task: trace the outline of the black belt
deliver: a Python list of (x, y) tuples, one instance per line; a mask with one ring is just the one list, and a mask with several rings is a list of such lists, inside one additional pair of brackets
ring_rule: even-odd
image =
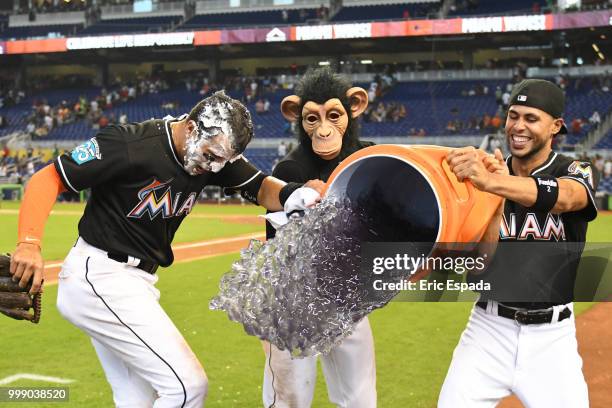
[[(553, 311), (540, 311), (518, 310), (510, 308), (498, 303), (497, 309), (497, 313), (499, 316), (514, 320), (520, 324), (524, 325), (537, 324), (551, 323), (553, 315)], [(566, 308), (559, 312), (558, 322), (562, 321), (570, 317), (572, 313), (570, 309), (566, 307)], [(477, 306), (485, 310), (487, 309), (487, 301), (477, 301)]]
[[(143, 260), (140, 260), (139, 264), (135, 267), (140, 269), (150, 274), (154, 274), (158, 268), (158, 264), (156, 263)], [(116, 253), (107, 253), (107, 257), (118, 262), (127, 263), (129, 258), (128, 255)]]

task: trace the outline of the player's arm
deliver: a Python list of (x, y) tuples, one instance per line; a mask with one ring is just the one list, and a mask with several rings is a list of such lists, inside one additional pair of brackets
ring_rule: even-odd
[[(225, 188), (226, 193), (232, 193), (238, 190), (244, 198), (254, 203), (262, 206), (270, 211), (279, 211), (283, 209), (284, 202), (291, 192), (299, 186), (288, 184), (274, 177), (266, 175), (252, 165), (242, 157), (240, 157), (231, 163), (226, 164), (220, 172), (214, 175), (211, 184), (219, 185)], [(305, 186), (311, 187), (321, 192), (323, 188), (323, 183), (319, 181), (307, 183)]]
[[(478, 252), (479, 256), (484, 256), (486, 253), (486, 263), (491, 261), (497, 249), (499, 237), (500, 222), (501, 224), (505, 203), (505, 199), (501, 200), (484, 233), (478, 246)], [(496, 149), (493, 155), (486, 155), (481, 158), (482, 162), (489, 173), (504, 175), (510, 174), (500, 150)]]
[[(525, 207), (533, 207), (536, 203), (538, 198), (539, 182), (538, 178), (511, 176), (502, 176), (492, 175), (483, 187), (483, 190), (503, 197), (516, 202)], [(585, 208), (588, 203), (588, 196), (585, 187), (575, 180), (567, 179), (554, 178), (558, 186), (558, 196), (550, 212), (555, 213), (561, 213), (577, 211)], [(543, 177), (541, 182), (548, 182), (552, 179)]]
[[(272, 176), (268, 176), (263, 181), (257, 195), (257, 199), (258, 203), (270, 211), (279, 211), (283, 210), (284, 202), (288, 196), (300, 186), (292, 183), (286, 183)], [(321, 195), (325, 184), (320, 180), (310, 180), (302, 186), (314, 189)]]
[(20, 209), (18, 227), (18, 242), (15, 250), (11, 257), (10, 271), (13, 275), (13, 280), (18, 281), (21, 287), (25, 287), (32, 276), (33, 278), (31, 294), (40, 291), (44, 268), (41, 252), (41, 243), (46, 222), (58, 195), (66, 190), (54, 166), (49, 165), (34, 174), (28, 183)]
[(524, 207), (531, 208), (535, 206), (539, 209), (549, 211), (553, 213), (560, 213), (578, 211), (586, 208), (589, 203), (589, 199), (586, 186), (574, 179), (566, 178), (557, 178), (545, 176), (537, 177), (524, 177), (493, 173), (487, 171), (482, 161), (482, 153), (472, 147), (455, 149), (448, 154), (447, 159), (450, 168), (460, 181), (470, 180), (475, 187), (482, 191), (488, 192), (518, 203)]
[[(272, 176), (288, 183), (295, 183), (295, 186), (303, 184), (307, 179), (302, 173), (302, 167), (297, 161), (291, 160), (283, 160), (276, 165), (273, 170)], [(270, 239), (275, 238), (276, 230), (268, 220), (266, 220), (266, 239)], [(281, 203), (283, 203), (288, 197), (279, 196)], [(285, 189), (287, 194), (290, 187)]]
[(15, 280), (19, 279), (21, 285), (25, 286), (31, 276), (34, 276), (32, 292), (39, 290), (42, 279), (43, 265), (40, 246), (46, 221), (59, 193), (70, 190), (76, 193), (97, 184), (105, 182), (126, 171), (129, 162), (122, 126), (110, 126), (103, 129), (93, 138), (77, 147), (70, 153), (66, 153), (56, 158), (53, 165), (49, 165), (34, 175), (28, 184), (20, 210), (18, 233), (18, 245), (12, 257), (11, 271)]

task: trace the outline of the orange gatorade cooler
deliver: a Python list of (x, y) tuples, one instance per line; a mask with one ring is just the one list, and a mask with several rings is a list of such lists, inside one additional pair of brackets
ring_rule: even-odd
[(451, 148), (425, 145), (376, 145), (358, 151), (347, 158), (337, 167), (328, 180), (324, 194), (342, 199), (348, 198), (353, 202), (364, 202), (366, 209), (375, 207), (376, 211), (384, 214), (385, 224), (389, 224), (382, 241), (460, 243), (479, 242), (501, 200), (498, 196), (476, 190), (470, 182), (459, 182), (448, 166), (445, 159)]

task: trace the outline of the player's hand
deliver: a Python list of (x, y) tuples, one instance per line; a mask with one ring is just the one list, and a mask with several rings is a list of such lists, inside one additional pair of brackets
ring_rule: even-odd
[(509, 175), (509, 170), (504, 159), (500, 149), (495, 149), (494, 155), (488, 155), (483, 158), (483, 162), (485, 166), (490, 173), (505, 175)]
[[(478, 190), (485, 191), (490, 181), (492, 173), (486, 167), (483, 159), (487, 155), (483, 151), (470, 146), (451, 150), (447, 156), (446, 159), (450, 169), (456, 176), (459, 181), (464, 182), (468, 179)], [(493, 161), (488, 165), (493, 166)]]
[(322, 180), (316, 179), (312, 180), (310, 180), (305, 183), (303, 187), (307, 187), (311, 188), (315, 190), (320, 194), (322, 194), (323, 190), (324, 190), (325, 184)]
[(32, 286), (29, 294), (35, 294), (41, 291), (43, 276), (44, 265), (40, 248), (37, 244), (19, 243), (11, 257), (10, 272), (13, 276), (13, 281), (18, 282), (20, 287), (26, 287), (32, 277)]

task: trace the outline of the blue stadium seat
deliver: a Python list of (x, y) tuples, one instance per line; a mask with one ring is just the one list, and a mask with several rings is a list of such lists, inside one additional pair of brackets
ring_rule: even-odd
[(180, 22), (182, 17), (176, 16), (162, 16), (160, 17), (146, 17), (122, 19), (101, 20), (95, 24), (86, 28), (79, 33), (79, 35), (90, 35), (136, 33), (163, 32), (168, 31)]
[(449, 16), (463, 16), (486, 15), (504, 15), (509, 13), (514, 15), (525, 14), (532, 14), (534, 3), (538, 3), (540, 10), (546, 6), (546, 0), (516, 0), (510, 1), (488, 0), (478, 0), (472, 3), (477, 5), (474, 7), (469, 7), (470, 1), (457, 1), (456, 3), (458, 9), (449, 11)]
[(408, 3), (406, 4), (391, 4), (377, 5), (355, 6), (348, 6), (341, 8), (339, 12), (331, 19), (334, 21), (361, 21), (384, 20), (393, 19), (398, 20), (403, 18), (406, 11), (410, 19), (424, 18), (433, 13), (439, 11), (440, 3)]
[[(299, 10), (288, 10), (288, 19), (285, 23), (282, 18), (282, 10), (270, 10), (268, 11), (258, 11), (197, 15), (181, 26), (180, 30), (191, 30), (213, 28), (237, 26), (255, 26), (268, 25), (293, 24), (301, 22), (299, 16)], [(306, 14), (305, 20), (316, 18), (316, 10), (304, 10)]]
[(7, 28), (0, 33), (0, 38), (7, 40), (12, 39), (20, 39), (42, 37), (48, 37), (67, 36), (74, 35), (82, 29), (83, 25), (57, 25), (41, 26), (19, 27), (15, 27)]
[[(367, 137), (407, 136), (411, 129), (424, 129), (427, 135), (453, 135), (446, 130), (447, 122), (457, 120), (466, 123), (473, 117), (481, 118), (485, 114), (493, 116), (498, 109), (494, 95), (496, 86), (504, 88), (508, 81), (487, 80), (485, 81), (457, 81), (411, 82), (398, 83), (381, 99), (384, 103), (395, 102), (401, 103), (408, 109), (406, 118), (396, 123), (392, 122), (372, 123), (360, 119), (361, 133)], [(129, 120), (134, 122), (171, 115), (176, 116), (189, 111), (202, 97), (198, 91), (187, 91), (182, 86), (155, 94), (150, 94), (116, 106), (104, 113), (108, 116), (112, 114), (117, 118), (123, 113), (127, 114)], [(99, 87), (82, 90), (70, 89), (44, 92), (29, 98), (18, 106), (0, 109), (0, 113), (9, 119), (9, 127), (0, 131), (0, 136), (26, 127), (26, 117), (32, 113), (32, 103), (35, 98), (48, 100), (51, 105), (55, 105), (62, 100), (76, 101), (82, 93), (89, 99), (100, 93)], [(571, 85), (567, 92), (568, 96), (565, 117), (566, 121), (569, 125), (574, 118), (588, 118), (594, 110), (598, 110), (603, 114), (612, 103), (612, 93), (595, 92), (586, 80), (584, 86), (575, 91)], [(256, 114), (254, 103), (247, 105), (252, 114), (256, 138), (270, 138), (291, 137), (287, 131), (287, 124), (279, 109), (280, 101), (291, 92), (287, 90), (279, 90), (272, 94), (262, 95), (271, 102), (270, 112), (266, 114)], [(46, 139), (83, 140), (96, 134), (84, 119), (74, 123), (53, 129)], [(579, 134), (570, 133), (566, 138), (565, 142), (571, 145), (582, 141), (590, 129), (587, 124)], [(478, 85), (486, 86), (489, 94), (478, 96), (465, 96), (465, 92)], [(484, 133), (475, 129), (457, 131), (461, 135), (476, 135)], [(612, 147), (612, 139), (609, 134), (597, 147)], [(174, 109), (163, 109), (162, 104), (175, 101), (179, 106)], [(228, 91), (232, 97), (240, 99), (244, 96), (242, 92)], [(370, 84), (357, 84), (367, 89)], [(372, 108), (379, 102), (375, 101)]]
[(593, 148), (594, 149), (612, 149), (612, 130), (610, 130), (604, 137), (597, 142)]

